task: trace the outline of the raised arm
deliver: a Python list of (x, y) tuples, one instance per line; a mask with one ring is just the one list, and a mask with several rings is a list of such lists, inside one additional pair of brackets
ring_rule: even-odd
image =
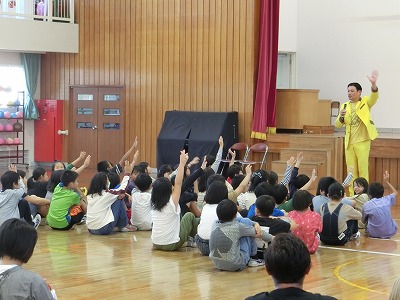
[(183, 149), (180, 153), (180, 162), (176, 172), (175, 183), (173, 191), (171, 196), (174, 202), (176, 207), (179, 205), (179, 201), (182, 187), (182, 183), (184, 175), (184, 167), (188, 159), (188, 153), (187, 155)]
[(69, 163), (75, 167), (84, 159), (85, 159), (86, 155), (86, 152), (85, 151), (81, 151), (79, 156), (80, 157), (76, 158), (73, 162)]
[(296, 160), (294, 156), (291, 156), (289, 160), (287, 162), (287, 166), (284, 174), (283, 177), (282, 181), (280, 183), (283, 185), (287, 185), (289, 182), (291, 175), (293, 169), (295, 164)]
[(122, 166), (123, 166), (125, 159), (126, 161), (129, 157), (129, 156), (132, 152), (137, 146), (138, 143), (137, 138), (136, 136), (135, 139), (132, 145), (128, 150), (122, 157), (119, 162), (119, 165)]
[(85, 169), (89, 166), (91, 157), (91, 155), (88, 155), (85, 159), (85, 160), (82, 166), (76, 169), (75, 172), (79, 174)]
[(310, 179), (304, 186), (299, 189), (302, 190), (308, 190), (313, 182), (315, 181), (317, 177), (316, 172), (315, 168), (314, 170), (313, 168), (312, 174)]
[(385, 171), (385, 173), (383, 175), (384, 182), (387, 184), (390, 190), (391, 194), (394, 194), (395, 198), (396, 197), (398, 193), (396, 189), (390, 184), (389, 179), (389, 175), (388, 171)]
[(224, 145), (223, 138), (224, 137), (220, 136), (218, 141), (219, 143), (219, 149), (216, 156), (215, 161), (211, 166), (215, 173), (217, 173), (218, 169), (219, 166), (222, 159), (222, 154)]
[(252, 166), (250, 163), (248, 166), (247, 164), (245, 171), (246, 169), (246, 175), (245, 177), (240, 184), (235, 190), (236, 195), (240, 195), (245, 189), (250, 181), (252, 172)]

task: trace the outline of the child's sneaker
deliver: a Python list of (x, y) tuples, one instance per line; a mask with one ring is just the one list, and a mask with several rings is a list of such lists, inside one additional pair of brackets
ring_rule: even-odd
[(36, 231), (39, 226), (41, 221), (41, 217), (40, 214), (36, 214), (36, 216), (32, 218), (32, 220), (35, 230), (36, 228)]
[(265, 264), (264, 260), (260, 259), (253, 259), (251, 258), (248, 264), (249, 267), (255, 267), (264, 266)]
[(118, 231), (121, 232), (132, 232), (137, 231), (137, 227), (132, 225), (128, 225), (128, 226), (120, 228), (118, 228)]
[(358, 230), (358, 232), (352, 235), (350, 239), (350, 240), (354, 240), (359, 238), (360, 237), (360, 233)]
[(84, 215), (79, 223), (77, 223), (77, 225), (81, 225), (86, 223), (86, 215)]

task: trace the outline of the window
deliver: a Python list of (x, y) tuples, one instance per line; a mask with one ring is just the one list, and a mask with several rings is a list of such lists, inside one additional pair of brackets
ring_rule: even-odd
[(23, 67), (19, 66), (0, 66), (0, 86), (8, 91), (0, 90), (0, 106), (3, 106), (10, 102), (13, 102), (18, 99), (22, 104), (22, 99), (17, 98), (19, 97), (18, 92), (25, 91), (25, 96), (27, 93), (27, 91), (24, 72)]

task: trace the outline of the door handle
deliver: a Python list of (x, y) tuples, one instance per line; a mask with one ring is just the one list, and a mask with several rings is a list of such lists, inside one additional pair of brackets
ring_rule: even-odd
[(93, 130), (97, 129), (97, 127), (98, 126), (94, 125), (92, 127)]
[(58, 130), (58, 135), (68, 135), (69, 131), (68, 133), (68, 130)]

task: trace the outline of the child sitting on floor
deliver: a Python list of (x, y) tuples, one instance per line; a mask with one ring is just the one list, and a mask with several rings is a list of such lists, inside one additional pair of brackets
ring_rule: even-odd
[(86, 197), (82, 193), (78, 186), (78, 173), (68, 170), (67, 170), (62, 173), (60, 180), (62, 181), (55, 187), (47, 218), (47, 222), (52, 229), (59, 230), (68, 230), (72, 228), (74, 224), (80, 223), (86, 211)]
[[(121, 183), (117, 189), (109, 189), (110, 185), (110, 181), (106, 172), (100, 172), (94, 175), (89, 186), (87, 199), (88, 203), (87, 210), (87, 217), (86, 222), (89, 232), (96, 235), (108, 235), (117, 227), (119, 232), (126, 232), (135, 231), (137, 227), (128, 227), (128, 220), (126, 212), (126, 208), (123, 201), (123, 197), (125, 194), (125, 189), (128, 183), (133, 166), (134, 161), (129, 165), (129, 161), (125, 161), (124, 168), (125, 175)], [(121, 200), (118, 196), (122, 195)]]
[(323, 228), (320, 234), (320, 239), (324, 244), (331, 245), (344, 245), (351, 239), (358, 238), (359, 236), (357, 221), (361, 219), (361, 213), (355, 210), (352, 206), (341, 203), (343, 197), (345, 192), (342, 184), (335, 182), (329, 186), (328, 193), (330, 201), (328, 203), (324, 203), (321, 208), (321, 215), (323, 224)]
[[(210, 248), (210, 257), (217, 269), (228, 271), (242, 271), (247, 265), (252, 266), (256, 266), (250, 258), (257, 254), (257, 246), (254, 237), (261, 237), (267, 242), (272, 240), (272, 236), (262, 231), (258, 223), (254, 222), (246, 218), (236, 218), (237, 214), (237, 206), (230, 199), (224, 199), (217, 205), (217, 215), (219, 220), (214, 222), (209, 242)], [(259, 265), (264, 262), (261, 260)]]
[(310, 210), (310, 206), (312, 202), (312, 195), (307, 191), (303, 190), (299, 190), (294, 194), (293, 201), (293, 205), (294, 211), (289, 212), (288, 216), (297, 224), (297, 228), (293, 230), (293, 234), (299, 237), (306, 245), (310, 253), (311, 254), (315, 253), (319, 246), (319, 242), (318, 233), (322, 231), (322, 225), (321, 216), (317, 213)]
[(23, 218), (27, 223), (35, 226), (36, 229), (39, 226), (41, 218), (39, 214), (38, 214), (32, 218), (30, 210), (29, 203), (35, 204), (41, 206), (50, 204), (49, 200), (32, 195), (28, 195), (24, 192), (24, 188), (20, 182), (22, 181), (17, 172), (17, 169), (15, 165), (11, 165), (9, 168), (10, 171), (5, 172), (1, 177), (2, 190), (0, 193), (0, 225), (10, 218)]
[(152, 230), (151, 205), (151, 192), (152, 178), (148, 174), (142, 173), (137, 176), (135, 180), (135, 184), (139, 191), (132, 194), (131, 210), (131, 224), (135, 226), (140, 230)]
[(53, 299), (57, 299), (55, 292), (43, 279), (40, 275), (22, 268), (23, 264), (28, 262), (32, 255), (37, 241), (37, 231), (23, 220), (13, 218), (4, 222), (0, 227), (0, 299), (41, 299), (46, 300)]
[(386, 171), (383, 175), (384, 182), (387, 184), (390, 189), (391, 194), (387, 196), (384, 196), (384, 188), (382, 184), (376, 182), (369, 185), (368, 192), (371, 200), (365, 203), (362, 210), (362, 221), (367, 224), (366, 227), (366, 232), (368, 236), (379, 238), (389, 238), (393, 236), (397, 233), (398, 226), (391, 216), (391, 206), (393, 206), (395, 202), (397, 194), (397, 190), (389, 183), (389, 173)]
[(197, 232), (197, 227), (199, 223), (199, 219), (196, 219), (193, 213), (189, 212), (180, 219), (181, 210), (179, 204), (185, 165), (188, 159), (188, 156), (183, 149), (180, 154), (180, 161), (176, 175), (174, 188), (172, 190), (172, 184), (170, 180), (164, 177), (159, 178), (154, 181), (151, 198), (153, 227), (151, 237), (154, 249), (166, 251), (177, 251), (190, 237), (194, 237)]

